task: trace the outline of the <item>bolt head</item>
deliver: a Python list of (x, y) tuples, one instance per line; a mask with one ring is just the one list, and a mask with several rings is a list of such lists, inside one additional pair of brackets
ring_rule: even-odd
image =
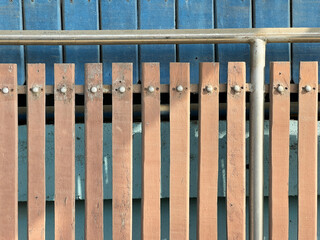
[(34, 93), (38, 93), (40, 91), (39, 87), (35, 86), (33, 87), (32, 88), (32, 92)]
[(184, 86), (180, 85), (176, 87), (176, 89), (178, 92), (182, 92), (183, 91), (183, 87)]
[(92, 93), (96, 93), (98, 91), (97, 87), (93, 86), (93, 88), (92, 86), (90, 90), (91, 92)]
[(207, 85), (209, 86), (206, 86), (206, 91), (210, 93), (214, 92), (213, 91), (213, 87), (211, 85)]
[(9, 91), (8, 87), (4, 87), (3, 89), (2, 87), (2, 92), (5, 94), (9, 93)]
[(62, 88), (61, 86), (60, 92), (62, 93), (66, 93), (67, 91), (67, 89), (64, 85)]
[(119, 89), (120, 94), (121, 93), (124, 93), (126, 90), (127, 89), (123, 86), (122, 85)]
[(281, 85), (280, 84), (277, 88), (277, 90), (279, 93), (283, 93), (284, 91), (284, 87)]
[(241, 87), (239, 85), (235, 85), (233, 88), (233, 90), (237, 93), (239, 93), (241, 91)]
[(305, 88), (306, 93), (307, 92), (311, 92), (312, 88), (310, 85), (306, 85)]
[(154, 87), (153, 86), (149, 86), (148, 89), (149, 92), (152, 93), (155, 91)]

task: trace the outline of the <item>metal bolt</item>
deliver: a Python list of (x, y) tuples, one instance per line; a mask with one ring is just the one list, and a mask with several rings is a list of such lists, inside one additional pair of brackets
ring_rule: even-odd
[(312, 88), (310, 85), (306, 85), (305, 88), (306, 93), (307, 92), (311, 92)]
[(183, 90), (183, 86), (180, 85), (176, 87), (176, 89), (178, 92), (182, 92)]
[(67, 91), (67, 89), (64, 85), (62, 88), (61, 86), (60, 92), (62, 93), (66, 93)]
[(93, 88), (92, 86), (90, 90), (91, 92), (92, 93), (96, 93), (98, 91), (97, 87), (93, 86)]
[(277, 90), (279, 93), (283, 93), (284, 91), (284, 87), (281, 85), (280, 84), (277, 88)]
[(233, 90), (237, 93), (239, 93), (241, 91), (241, 87), (239, 85), (235, 85), (233, 88)]
[(33, 87), (32, 88), (32, 92), (34, 93), (38, 93), (40, 89), (38, 88), (40, 87), (35, 86)]
[(154, 87), (153, 86), (149, 86), (148, 89), (149, 92), (152, 93), (155, 91)]
[(119, 89), (120, 94), (121, 93), (124, 93), (126, 90), (127, 89), (123, 86), (122, 85)]
[(214, 92), (213, 91), (213, 87), (211, 85), (207, 85), (209, 86), (206, 86), (206, 91), (210, 93)]
[(9, 91), (8, 87), (4, 87), (2, 90), (3, 93), (5, 94), (9, 93)]

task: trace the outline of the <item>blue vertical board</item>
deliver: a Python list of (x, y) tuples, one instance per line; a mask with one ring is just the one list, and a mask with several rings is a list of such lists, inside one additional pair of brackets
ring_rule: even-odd
[[(22, 19), (22, 8), (20, 0), (4, 0), (0, 2), (0, 30), (23, 30)], [(17, 64), (18, 68), (18, 84), (23, 85), (25, 81), (24, 53), (24, 46), (15, 46), (9, 45), (11, 46), (0, 46), (0, 63), (13, 63)]]
[[(214, 23), (213, 0), (178, 0), (177, 9), (177, 28), (182, 29), (210, 29), (214, 27)], [(199, 62), (210, 62), (214, 61), (214, 45), (210, 44), (195, 44), (190, 45), (184, 44), (186, 45), (178, 45), (178, 53), (177, 60), (180, 62), (190, 62), (190, 79), (191, 83), (199, 83)]]
[[(108, 30), (127, 30), (125, 29), (133, 30), (137, 29), (137, 0), (101, 0), (100, 10), (101, 22), (101, 29)], [(106, 45), (102, 47), (102, 55), (104, 78), (104, 84), (112, 84), (112, 62), (129, 62), (133, 63), (133, 83), (137, 83), (138, 79), (138, 49), (137, 45)]]
[[(74, 1), (63, 1), (63, 30), (99, 30), (98, 0), (78, 0)], [(71, 46), (64, 46), (64, 62), (69, 63), (75, 63), (75, 83), (78, 85), (84, 85), (84, 64), (89, 63), (96, 63), (100, 62), (99, 46), (81, 45), (75, 45)]]
[[(140, 9), (139, 17), (140, 29), (175, 29), (175, 0), (139, 0), (139, 11)], [(167, 85), (169, 82), (169, 62), (175, 62), (176, 58), (176, 46), (172, 44), (167, 44), (163, 45), (140, 45), (140, 54), (139, 65), (144, 62), (160, 62), (160, 80), (162, 84), (166, 83)]]
[[(61, 15), (60, 0), (23, 0), (24, 12), (24, 30), (61, 30)], [(26, 63), (46, 63), (46, 85), (54, 85), (54, 72), (53, 68), (55, 63), (62, 63), (62, 46), (26, 46)]]
[[(252, 28), (251, 9), (251, 0), (216, 0), (215, 9), (215, 22), (216, 28)], [(227, 83), (227, 62), (246, 61), (247, 78), (247, 82), (250, 78), (249, 70), (250, 58), (250, 48), (248, 44), (216, 44), (217, 51), (216, 60), (220, 62), (220, 83)]]
[[(292, 27), (320, 27), (320, 0), (292, 0)], [(292, 77), (295, 83), (299, 83), (299, 67), (300, 61), (320, 61), (320, 43), (293, 43), (292, 46)]]
[[(261, 0), (254, 0), (254, 9), (253, 26), (257, 28), (271, 28), (286, 27), (290, 27), (290, 0), (267, 0), (269, 1)], [(269, 83), (269, 66), (271, 61), (290, 61), (290, 47), (289, 43), (274, 43), (270, 44), (267, 44), (266, 51), (266, 58), (265, 79), (266, 83)]]

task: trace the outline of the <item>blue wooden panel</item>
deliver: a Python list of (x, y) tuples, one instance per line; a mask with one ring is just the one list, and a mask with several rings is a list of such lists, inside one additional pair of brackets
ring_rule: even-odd
[[(139, 17), (140, 29), (175, 29), (175, 0), (140, 0), (140, 4), (139, 9), (140, 10)], [(140, 56), (139, 63), (146, 62), (160, 62), (160, 78), (161, 83), (169, 83), (169, 62), (175, 62), (176, 58), (176, 46), (171, 44), (172, 45), (140, 45)]]
[[(137, 0), (101, 0), (100, 6), (101, 24), (102, 29), (114, 30), (137, 29)], [(102, 56), (104, 76), (104, 84), (111, 84), (112, 80), (112, 62), (133, 62), (133, 83), (136, 83), (138, 80), (138, 49), (137, 45), (127, 45), (123, 46), (115, 45), (110, 46), (102, 46)]]
[[(177, 11), (177, 28), (182, 29), (209, 29), (214, 27), (213, 0), (178, 0)], [(214, 61), (214, 45), (210, 44), (195, 44), (193, 45), (178, 45), (178, 54), (177, 59), (181, 62), (190, 62), (190, 79), (191, 83), (199, 83), (199, 62), (210, 62)]]
[[(22, 8), (20, 0), (8, 0), (4, 1), (0, 1), (0, 30), (23, 30), (22, 19)], [(18, 67), (18, 84), (23, 85), (25, 81), (24, 54), (24, 50), (23, 46), (0, 46), (0, 63), (16, 63)]]
[[(216, 28), (252, 28), (251, 11), (251, 0), (216, 0), (215, 18)], [(217, 53), (216, 60), (220, 62), (220, 83), (226, 83), (227, 79), (227, 63), (234, 61), (246, 61), (247, 78), (247, 82), (250, 78), (249, 77), (250, 49), (249, 44), (219, 44), (215, 47), (217, 48)]]
[[(61, 17), (60, 0), (23, 0), (24, 12), (24, 30), (61, 30)], [(50, 85), (54, 85), (54, 71), (53, 69), (54, 63), (62, 63), (62, 46), (26, 46), (26, 63), (46, 63), (46, 84)]]
[[(290, 27), (290, 0), (267, 0), (269, 1), (261, 0), (254, 0), (254, 15), (253, 22), (254, 20), (253, 26), (257, 28), (263, 28)], [(266, 59), (265, 77), (266, 83), (269, 83), (269, 66), (271, 61), (290, 61), (290, 45), (286, 43), (282, 44), (275, 43), (271, 44), (267, 44)]]
[[(98, 0), (78, 0), (74, 1), (63, 1), (63, 30), (98, 30), (99, 28)], [(87, 46), (89, 45), (81, 46), (64, 46), (64, 62), (69, 63), (75, 63), (75, 75), (76, 73), (75, 83), (79, 85), (84, 84), (84, 63), (95, 63), (100, 62), (99, 46)]]
[[(320, 27), (320, 0), (292, 0), (292, 27)], [(320, 61), (320, 44), (318, 43), (307, 44), (303, 43), (296, 43), (292, 45), (292, 76), (295, 83), (299, 83), (299, 65), (300, 61)]]

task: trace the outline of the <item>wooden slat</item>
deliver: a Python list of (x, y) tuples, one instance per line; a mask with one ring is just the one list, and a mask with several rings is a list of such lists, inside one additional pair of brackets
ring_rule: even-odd
[[(55, 100), (54, 104), (55, 120), (55, 239), (69, 239), (71, 240), (75, 238), (75, 143), (74, 139), (75, 131), (75, 101), (74, 80), (75, 68), (74, 64), (54, 64), (55, 80)], [(67, 92), (63, 93), (60, 91), (63, 87), (67, 87)]]
[[(148, 240), (149, 239), (156, 239), (160, 240), (161, 235), (160, 222), (161, 221), (160, 214), (160, 194), (161, 162), (161, 148), (160, 125), (160, 68), (159, 63), (143, 63), (142, 66), (142, 143), (142, 239)], [(153, 87), (154, 92), (149, 92), (149, 87)]]
[(17, 103), (17, 68), (16, 64), (0, 64), (0, 89), (7, 87), (9, 89), (9, 93), (5, 94), (1, 91), (0, 92), (0, 133), (0, 178), (0, 235), (2, 239), (18, 239), (18, 136)]
[[(219, 63), (200, 63), (199, 102), (199, 159), (198, 192), (198, 239), (217, 239), (217, 199), (218, 177), (218, 160), (219, 122)], [(212, 86), (212, 92), (208, 92), (207, 87)]]
[[(113, 206), (112, 215), (113, 213), (113, 240), (132, 239), (132, 124), (133, 120), (132, 111), (133, 96), (132, 91), (133, 65), (130, 63), (112, 63), (112, 84), (113, 89), (112, 96), (112, 142), (113, 170), (112, 168), (113, 178), (112, 192), (113, 200), (112, 202)], [(126, 89), (122, 94), (120, 91), (121, 87)]]
[[(270, 105), (270, 178), (269, 219), (269, 229), (270, 239), (288, 239), (289, 229), (289, 204), (288, 199), (289, 169), (289, 137), (290, 115), (290, 62), (272, 62), (270, 68)], [(283, 88), (284, 91), (282, 93), (277, 90), (279, 86)]]
[[(189, 146), (190, 126), (190, 72), (189, 63), (170, 63), (170, 239), (175, 240), (189, 239), (189, 154), (190, 150)], [(177, 92), (177, 87), (181, 85), (183, 88), (183, 92)]]
[[(46, 199), (45, 176), (45, 96), (45, 64), (27, 64), (27, 110), (28, 144), (28, 239), (45, 239), (45, 217)], [(38, 89), (38, 92), (33, 92), (33, 89)]]
[(237, 85), (244, 88), (246, 77), (245, 73), (246, 73), (245, 63), (241, 62), (230, 62), (228, 65), (228, 77), (227, 100), (227, 191), (226, 195), (227, 201), (227, 233), (228, 239), (245, 239), (245, 202), (246, 198), (245, 171), (245, 92), (243, 88), (238, 94), (234, 91), (233, 87)]
[[(298, 126), (298, 239), (317, 239), (317, 147), (318, 143), (317, 138), (317, 124), (318, 102), (318, 62), (301, 62), (300, 65), (299, 101)], [(306, 85), (311, 86), (312, 90), (308, 93), (305, 88)]]
[[(86, 64), (85, 67), (85, 160), (85, 182), (86, 186), (85, 195), (86, 193), (85, 202), (85, 233), (86, 239), (97, 239), (95, 240), (103, 239), (103, 172), (102, 168), (103, 150), (103, 111), (102, 64)], [(98, 90), (95, 93), (94, 90)]]

